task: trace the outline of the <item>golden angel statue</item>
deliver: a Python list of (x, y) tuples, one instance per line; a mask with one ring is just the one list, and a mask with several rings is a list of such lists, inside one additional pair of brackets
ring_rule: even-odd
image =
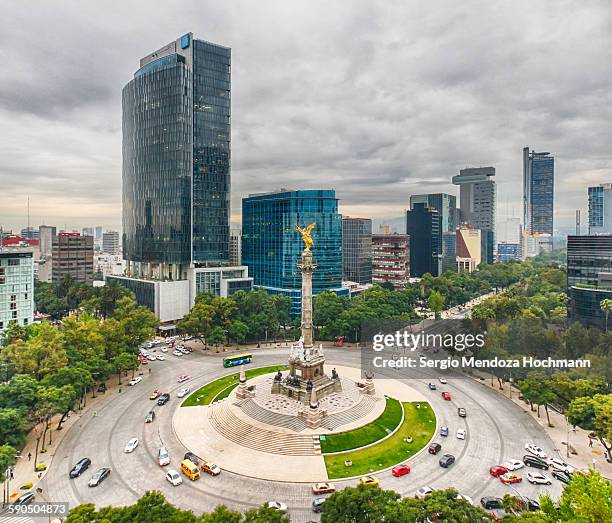
[(299, 227), (296, 223), (295, 227), (296, 231), (300, 233), (304, 242), (305, 246), (305, 251), (309, 253), (314, 242), (310, 235), (311, 231), (315, 227), (316, 223), (313, 223), (304, 228)]

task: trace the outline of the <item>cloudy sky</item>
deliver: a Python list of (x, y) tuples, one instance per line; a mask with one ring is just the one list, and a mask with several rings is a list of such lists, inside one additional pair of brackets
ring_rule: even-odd
[(121, 227), (121, 90), (137, 68), (139, 59), (190, 30), (197, 37), (231, 47), (233, 51), (233, 171), (233, 222), (239, 222), (241, 195), (281, 187), (336, 188), (343, 214), (372, 217), (379, 221), (401, 216), (411, 194), (444, 191), (458, 193), (449, 180), (462, 167), (493, 165), (497, 168), (499, 218), (521, 213), (522, 178), (521, 149), (526, 145), (556, 155), (556, 226), (571, 226), (576, 208), (586, 209), (586, 186), (612, 181), (612, 3), (606, 0), (546, 1), (430, 1), (415, 0), (355, 1), (247, 1), (107, 2), (59, 1), (4, 2), (0, 27), (0, 226), (18, 228), (26, 223), (26, 199), (29, 194), (32, 224)]

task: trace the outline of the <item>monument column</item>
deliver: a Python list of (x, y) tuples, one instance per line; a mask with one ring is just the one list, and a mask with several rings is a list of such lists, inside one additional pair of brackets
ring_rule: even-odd
[(311, 251), (306, 249), (302, 253), (298, 266), (301, 272), (302, 284), (302, 297), (301, 324), (301, 330), (303, 338), (303, 345), (305, 349), (313, 348), (312, 301), (312, 277), (313, 273), (316, 268)]

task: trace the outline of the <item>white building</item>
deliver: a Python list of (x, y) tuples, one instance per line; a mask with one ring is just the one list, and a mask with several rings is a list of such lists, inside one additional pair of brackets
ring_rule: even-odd
[(22, 325), (28, 325), (33, 322), (34, 312), (34, 272), (33, 253), (22, 250), (11, 252), (3, 249), (0, 253), (0, 331), (5, 330), (11, 322), (16, 322)]

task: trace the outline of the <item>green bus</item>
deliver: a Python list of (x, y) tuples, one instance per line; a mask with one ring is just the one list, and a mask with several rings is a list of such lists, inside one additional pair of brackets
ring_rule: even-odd
[(232, 356), (228, 356), (223, 358), (223, 367), (231, 367), (246, 364), (252, 362), (252, 354), (248, 353), (245, 353)]

